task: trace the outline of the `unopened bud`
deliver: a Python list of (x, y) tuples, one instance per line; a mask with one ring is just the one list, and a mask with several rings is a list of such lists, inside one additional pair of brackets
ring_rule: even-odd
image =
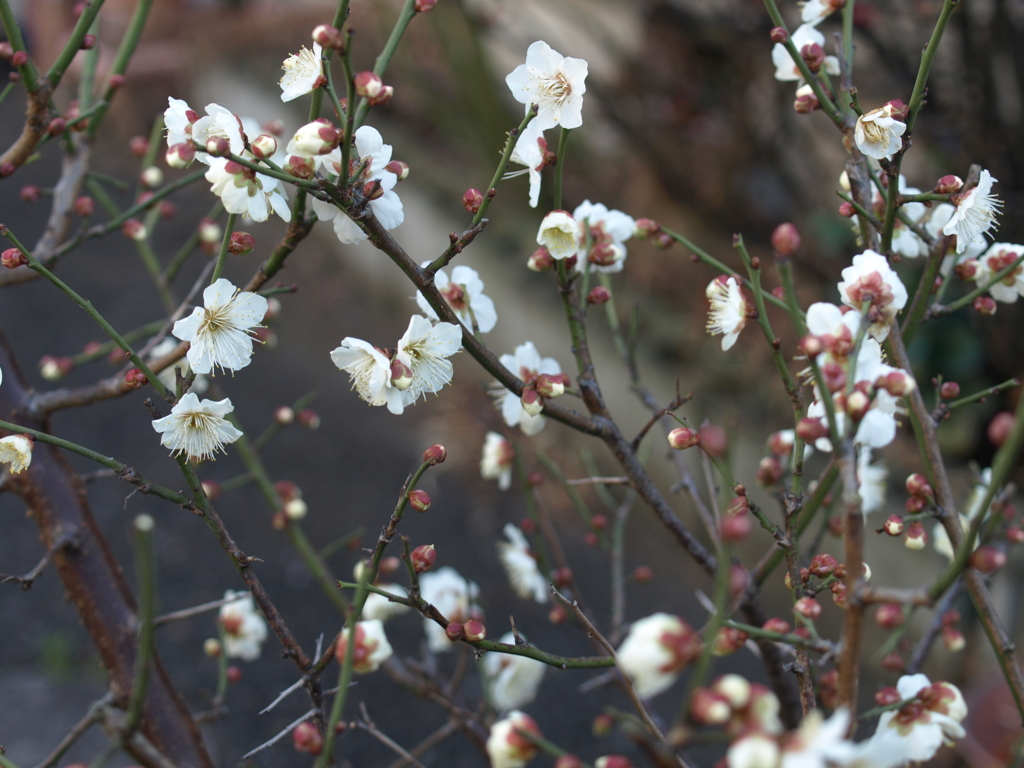
[(909, 106), (900, 99), (894, 99), (886, 103), (883, 107), (888, 107), (889, 112), (891, 117), (898, 121), (905, 122), (909, 113)]
[(821, 419), (813, 418), (802, 418), (796, 428), (796, 434), (806, 443), (813, 443), (817, 440), (828, 436), (828, 427), (823, 423)]
[(530, 270), (537, 272), (543, 272), (551, 269), (554, 264), (554, 260), (550, 253), (546, 247), (541, 247), (532, 253), (528, 260), (527, 265)]
[(759, 483), (765, 487), (770, 487), (778, 483), (783, 474), (783, 467), (777, 458), (773, 456), (767, 456), (762, 458), (759, 464), (756, 476)]
[(416, 573), (423, 573), (431, 570), (436, 561), (437, 557), (435, 547), (432, 545), (422, 545), (414, 549), (410, 555), (410, 560)]
[(959, 397), (961, 392), (960, 385), (956, 382), (947, 381), (942, 384), (940, 388), (940, 397), (943, 399), (955, 399)]
[(809, 573), (820, 578), (826, 578), (836, 571), (838, 563), (834, 556), (827, 554), (820, 554), (813, 557), (808, 567)]
[(799, 599), (794, 605), (794, 612), (810, 620), (816, 619), (822, 613), (822, 606), (813, 598), (805, 596)]
[(305, 721), (296, 726), (292, 733), (294, 749), (298, 752), (314, 755), (319, 755), (323, 747), (323, 738), (316, 726), (313, 722)]
[(16, 67), (21, 67), (27, 65), (29, 58), (27, 52), (23, 51), (19, 51), (12, 53), (10, 60), (12, 65)]
[(712, 642), (711, 652), (713, 656), (719, 657), (723, 657), (734, 653), (744, 646), (748, 639), (748, 635), (740, 630), (730, 627), (720, 627), (715, 637)]
[(465, 637), (464, 628), (461, 623), (453, 622), (448, 624), (445, 630), (446, 637), (452, 642), (456, 642), (463, 639)]
[(540, 374), (537, 378), (534, 383), (537, 393), (544, 398), (560, 397), (565, 391), (565, 386), (559, 377), (553, 376), (546, 374)]
[(801, 238), (799, 232), (794, 224), (788, 222), (778, 225), (775, 229), (771, 237), (771, 242), (774, 249), (779, 255), (786, 256), (791, 256), (798, 250), (801, 244)]
[(705, 452), (716, 458), (722, 458), (726, 455), (728, 448), (728, 438), (725, 430), (715, 424), (706, 424), (700, 428), (700, 444)]
[(314, 159), (293, 155), (287, 157), (282, 169), (287, 173), (297, 178), (306, 179), (310, 179), (315, 173)]
[(290, 425), (295, 420), (295, 412), (291, 407), (285, 406), (279, 406), (274, 413), (274, 419), (276, 423), (283, 426)]
[(608, 302), (611, 297), (609, 290), (603, 286), (597, 286), (590, 290), (586, 298), (586, 302), (589, 304), (599, 306)]
[(295, 134), (293, 140), (295, 147), (304, 154), (311, 155), (320, 155), (327, 154), (334, 150), (341, 141), (342, 133), (326, 119), (320, 118), (299, 128)]
[(885, 390), (895, 397), (903, 397), (913, 392), (916, 387), (916, 383), (913, 378), (901, 370), (894, 370), (880, 377), (876, 380), (875, 385), (880, 388)]
[(12, 269), (28, 264), (28, 260), (24, 253), (19, 248), (10, 248), (4, 250), (0, 256), (0, 262), (5, 268)]
[(231, 153), (229, 140), (222, 136), (217, 136), (209, 139), (204, 147), (207, 153), (215, 157), (226, 157)]
[(530, 416), (538, 416), (543, 410), (544, 404), (542, 398), (535, 389), (524, 389), (520, 399), (524, 411)]
[(466, 190), (463, 196), (463, 207), (469, 212), (475, 214), (477, 213), (484, 199), (483, 194), (479, 189), (471, 188)]
[(933, 191), (938, 194), (953, 194), (959, 191), (963, 185), (962, 179), (955, 175), (950, 174), (942, 177), (937, 181)]
[(294, 498), (286, 503), (284, 507), (284, 511), (289, 520), (295, 521), (304, 518), (308, 512), (308, 507), (305, 501), (301, 498)]
[(1024, 543), (1024, 528), (1017, 526), (1011, 526), (1006, 529), (1004, 536), (1008, 542), (1016, 544)]
[(422, 458), (423, 462), (433, 466), (444, 462), (446, 458), (447, 454), (446, 448), (440, 444), (434, 444), (424, 451)]
[(929, 499), (933, 497), (933, 490), (925, 476), (919, 473), (913, 473), (907, 477), (905, 485), (908, 492), (914, 496), (923, 499)]
[(978, 296), (973, 303), (973, 308), (980, 314), (986, 316), (991, 316), (995, 314), (997, 310), (997, 305), (995, 300), (989, 296)]
[(132, 368), (125, 374), (125, 380), (128, 385), (133, 388), (139, 388), (147, 384), (148, 380), (144, 373), (139, 368)]
[(223, 234), (222, 229), (216, 222), (208, 218), (203, 218), (198, 225), (197, 231), (201, 243), (216, 244), (220, 244)]
[(399, 181), (405, 180), (408, 176), (410, 171), (408, 164), (402, 161), (393, 160), (385, 166), (385, 170), (394, 173)]
[(994, 446), (999, 447), (1007, 440), (1014, 429), (1015, 423), (1015, 418), (1014, 414), (1008, 411), (1003, 411), (996, 414), (987, 426), (986, 433), (989, 440)]
[(11, 175), (17, 170), (17, 166), (12, 162), (7, 161), (0, 163), (0, 177), (6, 177)]
[(905, 617), (902, 605), (895, 603), (886, 603), (878, 606), (875, 615), (876, 622), (882, 629), (891, 630), (900, 626), (904, 623)]
[(638, 239), (647, 239), (656, 235), (661, 231), (660, 225), (654, 220), (647, 218), (642, 218), (635, 221), (634, 237)]
[(845, 201), (839, 205), (838, 212), (842, 217), (851, 218), (857, 214), (856, 209), (852, 203)]
[(732, 713), (732, 708), (724, 696), (705, 688), (697, 688), (691, 696), (689, 713), (694, 722), (700, 725), (722, 725), (731, 719)]
[(774, 617), (767, 620), (762, 627), (765, 631), (774, 632), (783, 635), (789, 634), (793, 627), (787, 622), (780, 618)]
[(216, 658), (220, 656), (222, 651), (222, 647), (220, 641), (215, 638), (209, 638), (203, 642), (203, 651), (205, 655), (212, 658)]
[(67, 127), (66, 122), (63, 118), (57, 117), (50, 121), (47, 127), (47, 133), (52, 136), (57, 136), (63, 134)]
[(479, 620), (473, 619), (463, 624), (463, 629), (466, 639), (472, 642), (483, 640), (486, 636), (486, 630), (484, 625)]
[(367, 99), (369, 104), (376, 106), (387, 104), (392, 98), (394, 94), (394, 88), (390, 85), (384, 85), (376, 96)]
[(906, 528), (904, 536), (904, 543), (907, 548), (913, 550), (920, 550), (924, 548), (927, 542), (927, 535), (923, 525), (920, 522), (916, 521), (910, 523)]
[(677, 450), (683, 450), (700, 445), (701, 439), (700, 433), (687, 427), (677, 427), (668, 434), (668, 441), (670, 446)]
[(820, 108), (820, 102), (810, 85), (804, 85), (797, 89), (793, 105), (794, 111), (799, 114), (809, 114)]
[(278, 146), (277, 140), (274, 136), (267, 134), (262, 134), (250, 141), (250, 149), (253, 155), (260, 159), (267, 159), (271, 157), (276, 153)]
[(39, 199), (41, 192), (38, 186), (29, 184), (22, 187), (19, 193), (20, 198), (25, 202), (34, 203)]
[(297, 422), (302, 426), (310, 430), (315, 430), (319, 428), (321, 424), (321, 418), (315, 410), (307, 408), (300, 410), (296, 416)]
[(201, 484), (203, 492), (210, 501), (215, 501), (221, 495), (221, 487), (217, 482), (210, 480), (203, 480)]
[(720, 522), (719, 529), (721, 539), (726, 542), (735, 543), (743, 540), (752, 532), (752, 522), (749, 514), (732, 514), (723, 516)]
[(436, 6), (438, 0), (415, 0), (414, 5), (414, 11), (421, 13), (428, 12)]
[(123, 223), (121, 229), (124, 236), (137, 242), (145, 240), (148, 233), (146, 228), (142, 221), (134, 218), (130, 218)]
[(773, 43), (780, 44), (784, 44), (789, 38), (788, 31), (783, 27), (773, 27), (770, 32), (770, 38)]
[(252, 235), (246, 232), (236, 231), (231, 234), (228, 247), (228, 252), (233, 255), (246, 255), (252, 252), (255, 246), (255, 241)]
[(327, 24), (320, 24), (312, 31), (312, 39), (324, 48), (339, 50), (343, 47), (341, 34), (337, 28)]
[(40, 375), (45, 379), (49, 381), (59, 380), (72, 370), (74, 363), (70, 357), (56, 357), (48, 355), (40, 359), (39, 363), (40, 371)]
[(847, 403), (846, 412), (854, 422), (859, 422), (865, 415), (870, 408), (871, 400), (862, 391), (854, 390), (847, 399)]
[[(584, 768), (584, 763), (578, 756), (571, 754), (563, 754), (557, 758), (554, 764), (554, 768)], [(436, 0), (417, 0), (416, 5), (418, 6), (421, 2), (426, 3), (430, 3), (432, 8)]]
[(815, 43), (811, 43), (806, 45), (801, 49), (800, 53), (808, 68), (813, 73), (817, 73), (821, 68), (825, 61), (825, 53), (821, 45)]
[(609, 714), (599, 714), (594, 719), (592, 723), (592, 734), (597, 737), (605, 737), (613, 733), (615, 721)]
[(882, 668), (891, 672), (901, 673), (905, 669), (906, 664), (903, 658), (898, 653), (894, 652), (884, 657), (879, 663)]
[(384, 86), (380, 77), (371, 71), (361, 71), (355, 75), (354, 80), (355, 91), (359, 96), (369, 99), (379, 96)]
[(409, 505), (416, 511), (422, 513), (430, 509), (431, 501), (427, 492), (421, 489), (415, 489), (408, 494)]
[(648, 566), (642, 565), (635, 568), (632, 575), (633, 581), (640, 584), (649, 583), (654, 577), (653, 570)]
[(90, 50), (95, 47), (97, 41), (95, 35), (91, 34), (86, 34), (83, 38), (80, 45), (80, 50)]
[(166, 200), (161, 200), (159, 203), (159, 213), (162, 219), (169, 219), (175, 217), (178, 209), (176, 205)]
[(943, 643), (947, 650), (954, 653), (961, 651), (965, 648), (966, 644), (965, 638), (962, 632), (954, 627), (943, 627), (941, 631)]
[(899, 516), (894, 514), (887, 518), (883, 525), (884, 532), (890, 536), (900, 536), (904, 531), (905, 525), (903, 519)]
[(150, 166), (141, 173), (139, 178), (141, 183), (147, 188), (152, 189), (159, 186), (163, 183), (164, 177), (163, 171), (158, 167), (154, 166)]
[(970, 555), (970, 566), (985, 574), (989, 574), (1002, 567), (1007, 563), (1007, 555), (1001, 550), (989, 545), (981, 545)]
[(655, 235), (651, 238), (654, 246), (662, 250), (667, 250), (673, 246), (675, 242), (675, 239), (667, 233), (662, 231)]

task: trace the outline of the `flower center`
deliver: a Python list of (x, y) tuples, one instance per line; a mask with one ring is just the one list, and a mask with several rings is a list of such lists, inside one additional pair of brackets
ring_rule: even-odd
[(880, 126), (877, 122), (864, 120), (862, 124), (868, 142), (875, 144), (886, 143), (888, 130)]
[(538, 95), (543, 99), (553, 101), (560, 105), (571, 95), (572, 91), (571, 85), (562, 73), (558, 73), (553, 76), (542, 80), (540, 83)]
[(439, 291), (452, 308), (458, 311), (464, 311), (468, 305), (466, 294), (461, 285), (450, 283), (444, 288)]

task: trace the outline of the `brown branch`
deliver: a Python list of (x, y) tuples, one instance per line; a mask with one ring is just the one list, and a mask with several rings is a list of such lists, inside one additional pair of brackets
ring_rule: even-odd
[[(862, 580), (863, 562), (863, 542), (864, 522), (856, 475), (856, 461), (852, 439), (847, 437), (839, 449), (838, 463), (843, 484), (844, 523), (844, 554), (846, 597), (847, 606), (844, 614), (842, 647), (838, 664), (837, 699), (839, 706), (844, 706), (856, 712), (860, 646), (862, 633), (863, 605), (859, 598), (858, 589)], [(851, 722), (848, 736), (852, 736), (857, 723)]]
[(34, 92), (27, 94), (26, 117), (22, 132), (12, 145), (0, 157), (0, 165), (9, 163), (17, 167), (22, 166), (32, 154), (38, 144), (46, 134), (50, 119), (49, 99), (53, 89), (44, 80), (40, 80), (39, 86)]

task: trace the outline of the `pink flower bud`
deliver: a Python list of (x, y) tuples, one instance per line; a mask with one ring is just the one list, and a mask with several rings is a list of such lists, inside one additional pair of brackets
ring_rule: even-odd
[(904, 531), (905, 525), (903, 519), (899, 516), (894, 514), (887, 518), (883, 525), (883, 529), (885, 533), (893, 537), (901, 535)]
[(856, 215), (856, 209), (852, 203), (845, 201), (839, 205), (838, 210), (839, 215), (847, 218), (851, 218)]
[(862, 391), (854, 390), (847, 399), (846, 412), (854, 422), (859, 422), (865, 415), (869, 409), (872, 401)]
[(953, 194), (959, 191), (963, 185), (962, 179), (955, 175), (945, 175), (938, 180), (933, 191), (938, 194)]
[(467, 640), (474, 642), (482, 640), (486, 637), (486, 630), (484, 625), (478, 620), (472, 619), (463, 625), (463, 631)]
[(614, 730), (615, 721), (609, 714), (599, 714), (594, 719), (592, 723), (592, 734), (597, 737), (605, 737), (611, 734)]
[(908, 514), (913, 515), (922, 512), (927, 505), (927, 503), (925, 499), (914, 496), (907, 498), (905, 505), (905, 509)]
[(732, 716), (732, 708), (725, 697), (706, 688), (697, 688), (693, 693), (690, 700), (690, 716), (697, 724), (706, 726), (721, 725), (729, 721)]
[(634, 237), (638, 239), (647, 239), (656, 235), (661, 232), (661, 228), (657, 221), (647, 218), (642, 218), (635, 221)]
[(128, 143), (128, 147), (131, 154), (136, 157), (141, 158), (148, 152), (149, 144), (149, 140), (144, 136), (138, 135), (131, 138)]
[(824, 351), (824, 345), (821, 339), (814, 335), (808, 334), (802, 338), (798, 344), (800, 350), (809, 357), (816, 357)]
[(838, 566), (836, 558), (828, 554), (820, 554), (813, 557), (808, 568), (809, 573), (820, 578), (824, 578), (829, 576), (835, 571)]
[(531, 416), (538, 416), (543, 410), (543, 400), (539, 394), (535, 389), (524, 389), (520, 399), (524, 411)]
[(927, 542), (927, 534), (923, 526), (920, 522), (916, 521), (910, 523), (906, 528), (904, 536), (904, 544), (908, 549), (915, 550), (920, 550), (924, 548)]
[(960, 385), (956, 382), (947, 381), (942, 384), (940, 388), (940, 397), (943, 399), (955, 399), (959, 397), (961, 392)]
[[(530, 270), (537, 272), (543, 272), (551, 269), (554, 264), (554, 260), (546, 247), (540, 247), (529, 257), (527, 265)], [(477, 190), (469, 190), (472, 192)]]
[(798, 88), (793, 105), (794, 111), (798, 114), (810, 114), (820, 108), (820, 102), (813, 90), (810, 86), (805, 85)]
[(789, 35), (787, 31), (784, 27), (773, 27), (770, 32), (770, 41), (777, 44), (784, 43), (789, 39)]
[(898, 653), (894, 652), (884, 657), (879, 663), (882, 668), (891, 672), (900, 673), (905, 669), (906, 664), (903, 658)]
[(701, 444), (701, 436), (699, 432), (686, 427), (679, 427), (674, 429), (669, 433), (668, 438), (669, 445), (676, 450), (684, 450)]
[(434, 545), (421, 545), (413, 550), (410, 554), (410, 560), (416, 573), (423, 573), (431, 570), (436, 561), (436, 551)]
[(474, 214), (478, 212), (484, 198), (483, 194), (479, 189), (471, 188), (466, 190), (463, 196), (463, 207), (469, 212)]
[(28, 260), (23, 252), (17, 248), (10, 248), (3, 251), (0, 257), (0, 262), (5, 268), (12, 269), (28, 264)]
[(973, 303), (973, 308), (980, 314), (984, 316), (991, 316), (995, 314), (997, 310), (997, 305), (994, 299), (989, 296), (978, 296)]
[(834, 393), (842, 391), (845, 387), (846, 381), (846, 372), (840, 364), (835, 362), (828, 362), (821, 366), (821, 371), (824, 382), (829, 391)]
[(812, 418), (802, 418), (796, 428), (797, 435), (806, 443), (813, 443), (817, 440), (828, 436), (828, 428), (820, 419)]
[(1024, 543), (1024, 528), (1017, 526), (1009, 526), (1005, 532), (1005, 537), (1008, 542), (1016, 544)]
[(895, 397), (900, 397), (905, 396), (913, 392), (916, 387), (916, 383), (911, 376), (900, 370), (895, 370), (881, 376), (876, 380), (875, 385), (880, 388), (885, 390)]
[(428, 12), (436, 6), (438, 0), (415, 0), (414, 5), (415, 12), (423, 13)]
[(748, 638), (747, 634), (737, 629), (730, 627), (721, 627), (712, 642), (712, 655), (719, 657), (730, 655), (744, 646)]
[(654, 577), (653, 570), (648, 566), (642, 565), (636, 567), (633, 572), (632, 578), (635, 583), (645, 584), (650, 582)]
[(141, 184), (148, 189), (152, 189), (159, 186), (163, 183), (164, 177), (163, 171), (159, 167), (151, 166), (142, 171), (139, 178)]
[(765, 631), (774, 632), (783, 635), (789, 634), (793, 627), (787, 622), (780, 618), (774, 617), (767, 620), (762, 627)]
[(465, 637), (464, 628), (462, 623), (452, 622), (447, 625), (445, 632), (446, 636), (450, 641), (455, 642), (461, 640)]
[(749, 514), (724, 515), (720, 521), (719, 530), (722, 540), (730, 543), (734, 543), (745, 539), (752, 531), (752, 522)]
[(9, 176), (15, 172), (17, 168), (12, 162), (7, 161), (7, 162), (0, 163), (0, 177), (5, 177)]
[(603, 286), (597, 286), (590, 290), (586, 298), (587, 304), (598, 306), (605, 304), (610, 300), (611, 295), (608, 289)]
[(178, 210), (176, 205), (166, 200), (161, 200), (159, 203), (159, 213), (161, 218), (166, 219), (170, 219), (177, 215)]
[(966, 644), (965, 638), (962, 632), (953, 627), (943, 627), (941, 631), (943, 643), (947, 650), (954, 653), (961, 651), (965, 648)]
[(124, 85), (126, 81), (126, 77), (121, 74), (115, 74), (111, 75), (108, 81), (109, 86), (112, 90), (116, 90), (120, 89)]
[(278, 146), (278, 141), (274, 136), (267, 134), (261, 134), (250, 142), (250, 149), (253, 155), (260, 159), (266, 159), (271, 157), (276, 153)]
[(19, 195), (24, 202), (34, 203), (39, 199), (41, 192), (38, 186), (29, 184), (22, 187), (19, 193)]
[(418, 512), (425, 512), (430, 508), (431, 502), (430, 498), (426, 491), (419, 489), (415, 489), (409, 493), (408, 497), (410, 506)]
[(79, 196), (74, 202), (72, 206), (73, 210), (80, 216), (84, 218), (89, 217), (94, 213), (95, 204), (92, 198), (88, 196)]
[(380, 94), (383, 88), (383, 83), (380, 77), (371, 71), (361, 71), (355, 75), (354, 82), (356, 93), (360, 96), (368, 99), (376, 97)]
[(96, 36), (91, 34), (86, 34), (83, 38), (79, 48), (82, 50), (89, 50), (95, 47), (96, 43)]
[(813, 620), (820, 616), (823, 607), (813, 598), (805, 596), (796, 601), (793, 608), (794, 612), (808, 619)]
[(133, 388), (139, 388), (147, 384), (148, 380), (144, 373), (139, 368), (132, 368), (125, 374), (125, 380), (128, 385)]
[(882, 629), (891, 630), (900, 626), (904, 623), (905, 617), (902, 606), (897, 603), (886, 603), (878, 606), (875, 615), (876, 622)]
[(700, 428), (700, 444), (706, 453), (716, 458), (724, 458), (728, 449), (728, 438), (724, 429), (715, 424), (706, 424)]
[(907, 477), (905, 486), (908, 492), (914, 496), (923, 499), (929, 499), (933, 497), (933, 490), (924, 475), (917, 473), (913, 473)]
[(66, 122), (62, 117), (57, 117), (50, 121), (47, 127), (47, 133), (52, 136), (57, 136), (63, 134), (66, 129)]
[(874, 698), (876, 705), (881, 706), (886, 706), (898, 703), (902, 700), (902, 696), (895, 687), (890, 686), (881, 689), (875, 693)]
[(656, 247), (661, 250), (667, 250), (673, 246), (676, 240), (672, 236), (665, 232), (660, 232), (652, 237), (652, 241), (655, 246)]
[(394, 92), (393, 86), (389, 85), (384, 85), (376, 96), (367, 98), (369, 104), (376, 106), (387, 104), (393, 96)]
[(10, 60), (12, 65), (16, 67), (20, 67), (25, 66), (28, 62), (28, 54), (24, 51), (18, 51), (13, 53)]
[(339, 50), (343, 47), (341, 34), (338, 29), (328, 24), (320, 24), (312, 31), (312, 39), (324, 48)]
[(895, 99), (886, 103), (883, 107), (888, 107), (891, 117), (901, 122), (905, 122), (909, 112), (909, 106), (899, 99)]
[(440, 444), (434, 444), (424, 451), (422, 458), (423, 462), (433, 466), (444, 462), (447, 456), (447, 452), (444, 446)]
[(225, 157), (231, 154), (230, 144), (227, 138), (221, 136), (209, 138), (204, 148), (209, 155), (216, 157)]
[(825, 61), (825, 53), (822, 47), (816, 43), (811, 43), (804, 46), (800, 52), (801, 56), (812, 73), (817, 73), (821, 68)]
[(1013, 413), (1007, 411), (1003, 411), (996, 414), (990, 422), (986, 430), (987, 436), (990, 442), (997, 447), (1002, 446), (1013, 430), (1015, 426), (1015, 417)]
[(299, 411), (296, 417), (299, 424), (304, 427), (310, 430), (315, 430), (319, 428), (321, 423), (321, 418), (315, 410), (307, 408)]
[(323, 738), (317, 728), (313, 723), (306, 721), (296, 726), (292, 733), (294, 749), (299, 752), (317, 755), (321, 753), (323, 746)]
[(975, 550), (970, 557), (970, 566), (985, 574), (989, 574), (1002, 567), (1007, 563), (1007, 556), (1004, 552), (989, 545), (982, 545)]
[(134, 218), (130, 218), (123, 223), (121, 228), (123, 235), (129, 239), (136, 241), (142, 241), (146, 239), (148, 233), (146, 228), (142, 221)]
[(309, 179), (314, 175), (315, 168), (313, 159), (293, 155), (288, 156), (282, 168), (285, 172), (298, 178)]
[(794, 224), (788, 222), (778, 225), (775, 229), (771, 237), (771, 242), (774, 249), (779, 255), (786, 256), (791, 256), (798, 250), (801, 244), (801, 238), (799, 232)]
[(231, 234), (228, 247), (228, 252), (233, 255), (246, 255), (252, 252), (255, 246), (255, 241), (252, 235), (246, 232), (236, 231)]
[[(572, 754), (563, 754), (557, 758), (554, 764), (554, 768), (584, 768), (584, 763), (580, 758)], [(421, 2), (435, 4), (436, 0), (417, 0), (417, 7)]]
[(778, 483), (783, 474), (783, 467), (777, 458), (773, 456), (766, 456), (761, 459), (756, 476), (759, 483), (765, 487), (770, 487)]
[(385, 169), (395, 174), (399, 181), (405, 180), (408, 176), (410, 171), (408, 164), (402, 161), (394, 160), (385, 165)]

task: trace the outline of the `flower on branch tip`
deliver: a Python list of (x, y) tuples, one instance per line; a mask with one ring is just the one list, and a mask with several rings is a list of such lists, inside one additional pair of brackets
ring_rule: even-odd
[(220, 278), (203, 290), (204, 306), (195, 308), (191, 316), (176, 321), (172, 330), (174, 337), (191, 343), (186, 357), (190, 366), (198, 374), (212, 374), (215, 369), (235, 371), (250, 365), (253, 350), (252, 335), (267, 312), (268, 300), (259, 294), (241, 291), (225, 278)]
[(567, 212), (563, 210), (550, 211), (544, 218), (538, 231), (537, 240), (538, 244), (547, 248), (552, 258), (556, 260), (561, 260), (577, 254), (578, 245), (578, 226), (574, 218)]
[(587, 262), (591, 271), (606, 273), (621, 272), (627, 254), (624, 242), (634, 235), (636, 224), (633, 218), (618, 210), (609, 210), (605, 205), (584, 200), (573, 212), (573, 218), (578, 222), (579, 234), (576, 269), (580, 272), (584, 271)]
[(540, 736), (541, 732), (533, 718), (515, 709), (505, 718), (494, 723), (491, 728), (486, 744), (486, 749), (492, 768), (523, 768), (535, 755), (538, 748), (524, 733)]
[(268, 633), (266, 621), (257, 610), (251, 594), (229, 591), (225, 592), (224, 598), (232, 601), (221, 606), (218, 620), (224, 632), (224, 650), (227, 657), (253, 661), (260, 656), (262, 643), (266, 640)]
[[(1000, 272), (1010, 266), (1024, 255), (1024, 246), (1007, 243), (994, 243), (977, 261), (977, 268), (974, 279), (976, 283), (983, 285), (988, 283)], [(1007, 276), (989, 288), (989, 292), (994, 300), (1006, 303), (1015, 303), (1019, 295), (1024, 297), (1024, 266), (1019, 264)]]
[(996, 218), (1000, 212), (1003, 204), (1001, 200), (992, 193), (992, 186), (997, 180), (993, 178), (988, 170), (982, 170), (977, 185), (965, 192), (958, 193), (952, 198), (956, 208), (951, 217), (941, 231), (946, 235), (955, 235), (957, 239), (956, 251), (960, 255), (973, 243), (980, 242), (984, 245), (984, 235), (997, 226)]
[(285, 73), (278, 83), (282, 89), (281, 100), (287, 102), (311, 92), (316, 88), (326, 83), (326, 79), (323, 75), (322, 58), (322, 47), (318, 42), (314, 42), (312, 51), (303, 46), (297, 54), (290, 55), (282, 64), (282, 69)]
[(723, 351), (729, 350), (734, 344), (752, 312), (752, 308), (744, 296), (738, 280), (734, 277), (721, 276), (710, 282), (706, 290), (706, 296), (710, 303), (707, 330), (710, 335), (723, 335), (722, 346)]
[[(461, 265), (453, 268), (450, 281), (444, 270), (438, 270), (434, 278), (435, 285), (459, 319), (469, 329), (477, 328), (481, 333), (487, 333), (495, 327), (497, 319), (496, 311), (492, 299), (483, 293), (484, 284), (475, 270), (467, 266)], [(421, 292), (417, 292), (416, 301), (426, 316), (435, 321), (439, 319), (436, 313)], [(431, 262), (424, 262), (421, 266), (427, 267)]]
[(34, 438), (27, 435), (18, 434), (5, 437), (0, 440), (0, 463), (9, 465), (11, 474), (18, 474), (28, 468), (31, 463), (34, 444)]
[(220, 401), (200, 400), (196, 394), (189, 392), (182, 396), (169, 415), (152, 422), (154, 429), (161, 434), (161, 444), (170, 449), (175, 456), (183, 454), (190, 460), (213, 460), (218, 451), (226, 453), (224, 446), (237, 440), (243, 433), (235, 427), (224, 417), (235, 409), (228, 398)]
[(532, 122), (537, 124), (536, 130), (541, 131), (558, 126), (567, 129), (579, 128), (582, 124), (582, 109), (588, 65), (586, 60), (562, 56), (543, 41), (536, 41), (528, 49), (525, 64), (519, 66), (506, 77), (506, 82), (516, 100), (524, 105), (527, 113), (535, 103), (539, 111)]
[[(528, 657), (491, 651), (485, 654), (482, 662), (483, 673), (488, 680), (487, 692), (490, 703), (498, 712), (506, 712), (528, 704), (535, 699), (545, 673), (547, 664)], [(499, 642), (511, 645), (516, 644), (518, 638), (510, 631), (500, 638)]]
[[(499, 362), (528, 385), (536, 381), (541, 374), (552, 376), (561, 376), (560, 364), (552, 358), (541, 358), (534, 344), (528, 341), (516, 347), (514, 355), (502, 355)], [(536, 434), (545, 426), (545, 417), (541, 415), (530, 415), (524, 408), (521, 398), (514, 393), (497, 384), (491, 391), (507, 425), (511, 427), (518, 425), (524, 434), (531, 436)]]
[(494, 432), (488, 432), (485, 438), (480, 465), (481, 477), (486, 480), (497, 480), (500, 491), (508, 490), (511, 485), (515, 454), (511, 444), (501, 434)]
[(532, 598), (535, 602), (543, 604), (548, 601), (548, 581), (539, 570), (536, 557), (521, 530), (510, 522), (504, 526), (503, 532), (509, 541), (499, 541), (497, 545), (499, 559), (517, 595), (524, 599)]
[(206, 116), (200, 117), (185, 101), (168, 97), (169, 106), (164, 113), (164, 120), (167, 130), (167, 143), (169, 148), (182, 143), (191, 143), (197, 151), (196, 158), (209, 165), (212, 159), (205, 151), (210, 140), (225, 139), (232, 154), (241, 155), (245, 148), (241, 123), (239, 117), (223, 106), (213, 103), (206, 106)]
[(871, 453), (872, 449), (868, 446), (860, 446), (856, 468), (856, 478), (859, 485), (858, 491), (861, 499), (861, 511), (864, 516), (881, 509), (884, 505), (887, 486), (888, 470), (883, 463), (871, 464)]
[(890, 103), (861, 115), (857, 120), (854, 133), (854, 139), (857, 147), (864, 155), (879, 160), (884, 159), (888, 160), (902, 148), (902, 137), (906, 129), (906, 124), (894, 116), (894, 107)]
[(891, 268), (885, 257), (871, 250), (867, 250), (853, 258), (853, 264), (842, 271), (843, 280), (837, 285), (843, 303), (859, 311), (865, 303), (870, 303), (867, 312), (871, 324), (868, 329), (870, 336), (880, 342), (887, 338), (890, 326), (897, 314), (906, 304), (908, 296), (907, 291), (899, 277)]
[[(463, 577), (453, 568), (446, 566), (424, 574), (420, 578), (420, 590), (423, 600), (433, 605), (449, 622), (461, 624), (474, 619), (483, 619), (483, 614), (476, 602), (480, 590), (477, 584)], [(429, 650), (435, 654), (451, 650), (455, 643), (447, 637), (446, 630), (431, 619), (424, 618), (424, 626)]]
[[(393, 651), (385, 633), (382, 621), (375, 619), (357, 622), (355, 629), (355, 647), (353, 651), (352, 671), (358, 674), (367, 674), (375, 671), (392, 655)], [(339, 664), (343, 663), (348, 652), (349, 631), (343, 630), (337, 642), (335, 654)]]
[[(791, 81), (795, 82), (804, 80), (800, 70), (790, 55), (785, 45), (781, 42), (774, 45), (772, 51), (772, 61), (776, 68), (775, 79), (785, 82)], [(796, 29), (791, 36), (791, 40), (798, 53), (802, 52), (806, 46), (815, 45), (824, 47), (825, 43), (824, 34), (817, 30), (813, 24), (805, 23)], [(838, 59), (834, 56), (825, 56), (824, 68), (829, 75), (839, 75)]]
[(657, 695), (669, 688), (685, 666), (697, 658), (701, 652), (701, 637), (687, 623), (679, 617), (664, 613), (656, 613), (631, 624), (628, 635), (617, 651), (617, 665), (632, 681), (637, 694), (643, 700)]
[(372, 406), (386, 405), (392, 413), (401, 414), (404, 409), (402, 391), (393, 385), (391, 379), (391, 362), (383, 352), (365, 341), (351, 337), (345, 337), (340, 346), (331, 352), (331, 358), (337, 367), (350, 375), (352, 386), (363, 400)]

